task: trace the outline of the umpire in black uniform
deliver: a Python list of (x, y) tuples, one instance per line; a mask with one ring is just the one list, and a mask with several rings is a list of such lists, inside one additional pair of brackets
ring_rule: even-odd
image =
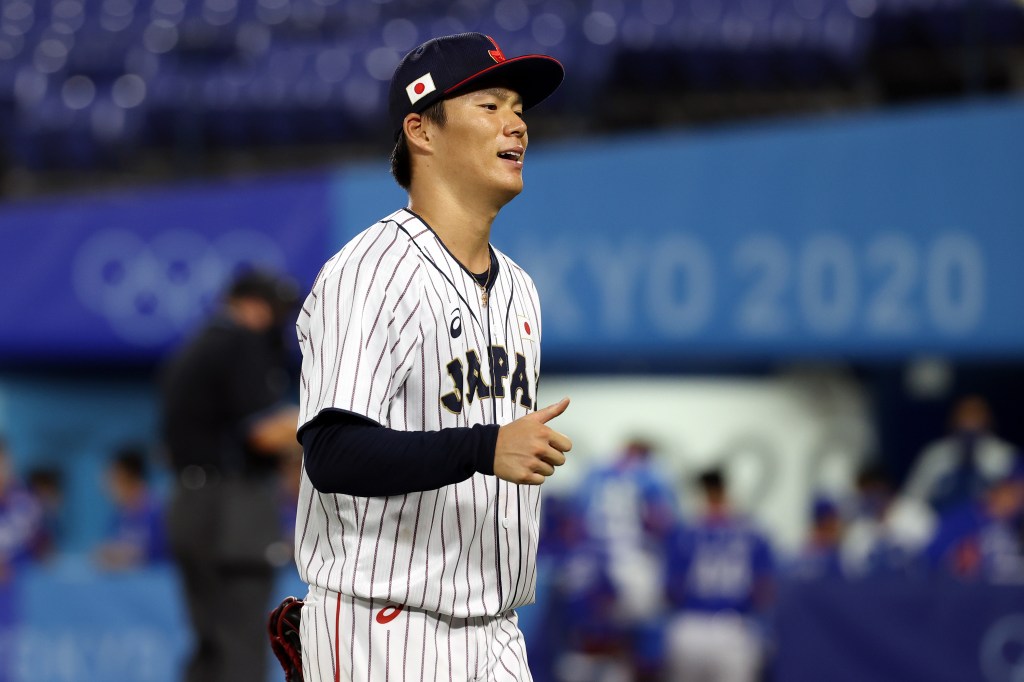
[(199, 331), (170, 357), (161, 375), (163, 437), (177, 480), (168, 511), (168, 532), (173, 555), (180, 572), (196, 644), (185, 678), (187, 682), (261, 682), (266, 679), (265, 617), (275, 578), (268, 551), (283, 535), (277, 504), (277, 468), (280, 457), (295, 453), (297, 410), (288, 400), (290, 384), (282, 329), (293, 321), (299, 289), (292, 282), (267, 271), (253, 270), (241, 274), (229, 285), (222, 306)]

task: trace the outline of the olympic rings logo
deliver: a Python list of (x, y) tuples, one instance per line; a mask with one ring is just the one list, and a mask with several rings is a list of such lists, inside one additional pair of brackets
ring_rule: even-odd
[(990, 626), (984, 636), (980, 646), (979, 657), (983, 673), (987, 682), (1024, 682), (1024, 619), (1024, 614), (1010, 614), (1002, 618)]
[(175, 339), (212, 308), (229, 278), (242, 267), (259, 266), (283, 271), (285, 264), (284, 254), (276, 243), (266, 235), (252, 230), (233, 230), (214, 237), (197, 231), (182, 229), (164, 231), (148, 239), (129, 230), (109, 229), (99, 231), (82, 244), (73, 261), (72, 281), (77, 297), (86, 307), (105, 319), (117, 337), (133, 345), (153, 347)]

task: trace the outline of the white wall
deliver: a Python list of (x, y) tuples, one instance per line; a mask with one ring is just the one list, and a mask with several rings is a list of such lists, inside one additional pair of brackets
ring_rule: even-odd
[(641, 435), (658, 445), (658, 459), (679, 488), (685, 508), (692, 512), (695, 495), (686, 487), (690, 476), (711, 465), (724, 464), (734, 501), (768, 531), (782, 551), (798, 546), (805, 531), (809, 505), (815, 491), (842, 493), (850, 489), (853, 477), (873, 439), (866, 400), (857, 383), (834, 370), (801, 370), (773, 377), (755, 378), (601, 377), (545, 376), (541, 382), (540, 407), (567, 395), (572, 399), (569, 409), (551, 425), (573, 438), (574, 448), (566, 465), (546, 484), (550, 492), (565, 492), (573, 488), (593, 463), (608, 460), (629, 436)]

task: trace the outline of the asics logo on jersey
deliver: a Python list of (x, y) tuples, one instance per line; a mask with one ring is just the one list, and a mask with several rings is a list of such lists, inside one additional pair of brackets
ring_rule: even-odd
[[(446, 367), (452, 384), (452, 390), (440, 397), (441, 404), (451, 412), (458, 414), (462, 412), (465, 402), (472, 403), (475, 398), (507, 397), (527, 409), (533, 409), (533, 400), (527, 366), (526, 357), (520, 353), (515, 353), (515, 366), (510, 375), (509, 358), (506, 349), (501, 346), (493, 345), (488, 348), (491, 370), (489, 384), (484, 377), (484, 371), (477, 351), (473, 349), (467, 351), (465, 364), (461, 358), (456, 358), (447, 363)], [(506, 379), (508, 384), (506, 395)]]
[(449, 330), (452, 338), (457, 338), (461, 336), (462, 332), (461, 312), (457, 307), (453, 313), (453, 317), (450, 323)]
[(376, 622), (382, 625), (389, 623), (397, 617), (402, 611), (405, 605), (389, 605), (378, 612), (375, 618)]

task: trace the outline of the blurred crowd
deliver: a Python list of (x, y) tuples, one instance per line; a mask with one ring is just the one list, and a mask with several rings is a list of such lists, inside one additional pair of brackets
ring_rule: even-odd
[(680, 483), (664, 473), (651, 444), (638, 440), (627, 443), (610, 463), (592, 470), (570, 494), (545, 498), (545, 520), (541, 535), (541, 574), (548, 579), (537, 645), (530, 652), (537, 682), (618, 682), (658, 680), (742, 682), (771, 679), (774, 611), (782, 588), (803, 581), (940, 580), (1024, 585), (1024, 459), (1014, 446), (994, 435), (989, 407), (981, 396), (966, 396), (955, 405), (947, 434), (923, 448), (905, 479), (897, 484), (881, 460), (863, 467), (848, 494), (816, 494), (807, 509), (807, 534), (798, 548), (784, 549), (731, 499), (727, 469), (709, 468)]
[[(781, 588), (793, 582), (823, 580), (857, 581), (897, 577), (925, 580), (939, 576), (970, 582), (1024, 585), (1024, 457), (994, 433), (989, 409), (983, 397), (967, 396), (955, 405), (947, 432), (923, 449), (900, 484), (887, 474), (883, 461), (865, 466), (847, 495), (816, 495), (807, 508), (807, 535), (799, 548), (785, 550), (731, 499), (728, 470), (711, 468), (690, 474), (684, 482), (666, 474), (656, 446), (639, 438), (628, 441), (617, 455), (591, 469), (571, 491), (546, 495), (541, 533), (538, 632), (531, 642), (531, 662), (537, 682), (688, 680), (738, 682), (770, 679), (773, 611)], [(166, 527), (168, 498), (154, 484), (166, 464), (145, 448), (127, 444), (110, 455), (104, 491), (113, 509), (105, 535), (90, 554), (100, 570), (130, 570), (172, 559)], [(6, 443), (0, 440), (0, 591), (7, 590), (20, 567), (48, 560), (61, 550), (62, 500), (60, 471), (49, 469), (17, 472)], [(276, 481), (281, 540), (280, 565), (289, 563), (299, 468), (297, 458), (282, 458), (278, 464)]]
[[(166, 496), (159, 482), (163, 473), (159, 455), (143, 445), (128, 443), (111, 453), (102, 488), (95, 493), (108, 499), (112, 511), (101, 538), (89, 553), (97, 569), (108, 571), (132, 570), (166, 562), (171, 559), (166, 530)], [(9, 583), (20, 568), (30, 565), (45, 565), (66, 550), (63, 528), (65, 521), (63, 478), (60, 470), (52, 467), (31, 468), (22, 473), (17, 471), (7, 442), (0, 438), (0, 585)], [(275, 563), (291, 562), (291, 546), (298, 489), (299, 464), (296, 459), (280, 465), (278, 487), (281, 545), (275, 548)]]

